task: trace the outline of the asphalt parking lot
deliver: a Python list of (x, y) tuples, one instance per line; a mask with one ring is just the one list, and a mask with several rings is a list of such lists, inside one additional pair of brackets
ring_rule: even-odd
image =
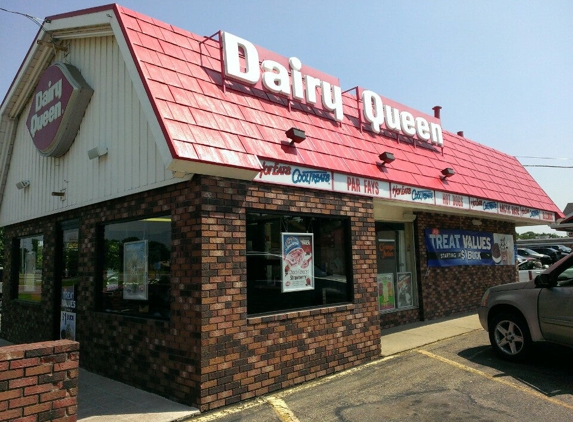
[(539, 347), (530, 361), (524, 364), (514, 364), (499, 360), (494, 354), (489, 344), (487, 333), (478, 330), (382, 359), (345, 372), (249, 402), (200, 415), (189, 420), (197, 422), (214, 421), (230, 422), (235, 421), (292, 421), (352, 421), (361, 422), (387, 420), (392, 421), (452, 421), (529, 421), (534, 420), (573, 421), (573, 365), (570, 351), (552, 347)]

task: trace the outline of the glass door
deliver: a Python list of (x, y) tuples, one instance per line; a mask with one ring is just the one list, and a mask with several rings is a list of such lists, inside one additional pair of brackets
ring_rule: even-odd
[(387, 223), (377, 222), (376, 227), (377, 267), (377, 280), (379, 296), (379, 308), (381, 312), (413, 307), (417, 306), (417, 292), (414, 265), (415, 261), (412, 243), (410, 240), (411, 226), (401, 223)]

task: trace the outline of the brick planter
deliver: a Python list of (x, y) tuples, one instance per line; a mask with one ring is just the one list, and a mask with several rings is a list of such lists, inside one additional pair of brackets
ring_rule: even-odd
[(77, 420), (77, 403), (79, 360), (79, 343), (68, 340), (60, 340), (0, 347), (0, 421), (9, 421), (28, 422), (37, 421), (72, 422)]

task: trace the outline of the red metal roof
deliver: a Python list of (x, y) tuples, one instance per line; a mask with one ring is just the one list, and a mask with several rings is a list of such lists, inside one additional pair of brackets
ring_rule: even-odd
[[(554, 212), (559, 216), (563, 214), (516, 158), (452, 133), (443, 130), (443, 148), (399, 138), (392, 133), (376, 134), (365, 127), (360, 131), (355, 98), (352, 93), (344, 94), (344, 120), (338, 124), (329, 113), (290, 101), (290, 110), (287, 99), (228, 79), (223, 91), (220, 45), (218, 40), (197, 35), (114, 4), (120, 25), (174, 158), (257, 171), (261, 168), (257, 157), (404, 184), (498, 201)], [(289, 145), (284, 132), (294, 126), (305, 131), (307, 139), (295, 147)], [(376, 165), (379, 154), (384, 151), (392, 152), (397, 159), (382, 169)], [(451, 166), (457, 174), (445, 181), (440, 178), (441, 170)]]

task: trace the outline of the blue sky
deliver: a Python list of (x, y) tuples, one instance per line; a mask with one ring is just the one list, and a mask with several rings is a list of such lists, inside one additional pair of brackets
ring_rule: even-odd
[[(337, 0), (242, 1), (204, 0), (183, 1), (123, 0), (119, 4), (200, 35), (208, 35), (224, 30), (286, 57), (296, 56), (306, 65), (339, 78), (343, 90), (359, 86), (432, 115), (432, 107), (440, 104), (443, 129), (453, 132), (463, 131), (467, 138), (517, 157), (561, 210), (573, 199), (573, 191), (569, 186), (573, 173), (573, 0), (477, 0), (473, 1), (447, 0), (363, 0), (356, 2)], [(38, 30), (38, 25), (23, 16), (0, 11), (0, 95), (3, 99)], [(0, 0), (0, 7), (41, 18), (55, 14), (101, 5), (108, 2), (95, 0), (51, 1), (29, 0)], [(538, 226), (532, 231), (551, 232), (546, 226)]]

